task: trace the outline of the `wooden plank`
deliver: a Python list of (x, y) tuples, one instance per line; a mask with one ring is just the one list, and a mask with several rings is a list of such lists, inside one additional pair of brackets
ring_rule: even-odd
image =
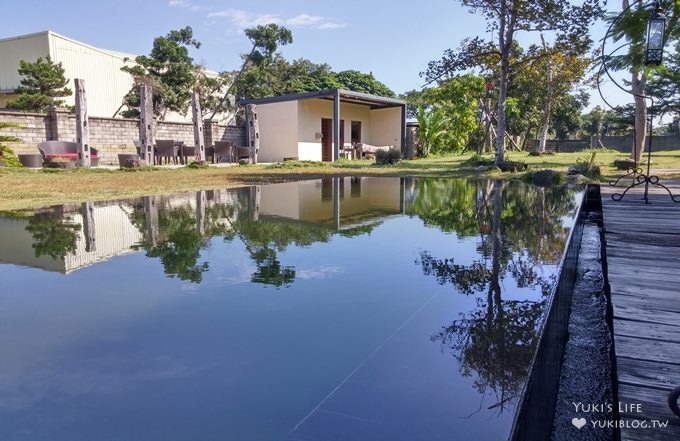
[(626, 273), (609, 273), (609, 280), (612, 290), (616, 290), (620, 287), (628, 287), (632, 286), (634, 287), (663, 289), (671, 293), (675, 292), (677, 288), (677, 282), (670, 281), (659, 278), (658, 280), (651, 280), (643, 277), (636, 272), (632, 270)]
[(625, 284), (631, 283), (646, 284), (642, 286), (659, 287), (663, 286), (671, 290), (680, 286), (680, 274), (673, 274), (668, 271), (661, 269), (641, 271), (633, 267), (625, 268), (610, 267), (608, 273), (610, 282), (613, 286), (612, 280), (620, 279)]
[(656, 311), (651, 311), (635, 307), (623, 305), (619, 304), (618, 299), (613, 299), (612, 302), (613, 306), (614, 318), (624, 319), (650, 323), (674, 325), (679, 321), (678, 313), (655, 310)]
[(603, 216), (607, 224), (607, 228), (611, 229), (614, 225), (628, 229), (628, 225), (636, 225), (640, 227), (653, 227), (661, 225), (667, 225), (677, 231), (678, 226), (672, 224), (680, 218), (680, 213), (675, 213), (672, 215), (662, 212), (656, 212), (652, 213), (644, 213), (644, 216), (637, 217), (633, 217), (627, 213), (615, 214), (608, 213)]
[(612, 257), (630, 258), (633, 257), (642, 260), (654, 261), (671, 259), (669, 260), (676, 260), (680, 259), (680, 248), (665, 247), (650, 245), (641, 245), (625, 244), (614, 241), (610, 241), (606, 244), (607, 258)]
[(617, 266), (612, 264), (612, 262), (623, 265), (629, 265), (634, 263), (644, 268), (648, 266), (653, 268), (662, 267), (666, 267), (678, 269), (677, 265), (680, 261), (680, 247), (677, 253), (667, 254), (661, 257), (657, 254), (656, 256), (652, 255), (640, 258), (641, 256), (633, 250), (630, 252), (624, 254), (624, 249), (612, 249), (613, 253), (607, 253), (607, 261), (610, 266)]
[[(667, 405), (668, 391), (680, 384), (680, 297), (678, 290), (680, 279), (680, 205), (672, 202), (664, 189), (649, 186), (650, 205), (641, 200), (644, 188), (638, 187), (628, 192), (623, 200), (616, 202), (611, 200), (611, 193), (621, 193), (626, 187), (615, 188), (603, 186), (601, 189), (609, 281), (612, 293), (611, 297), (614, 313), (614, 333), (620, 401), (626, 403), (641, 403), (643, 414), (631, 412), (621, 414), (625, 418), (669, 420), (671, 427), (652, 430), (621, 428), (621, 439), (627, 441), (650, 440), (680, 440), (680, 419), (673, 415)], [(673, 194), (680, 193), (676, 181), (669, 181)]]
[(664, 280), (675, 282), (680, 281), (680, 274), (675, 274), (675, 271), (666, 271), (668, 270), (660, 266), (664, 264), (661, 258), (657, 259), (659, 266), (654, 265), (638, 266), (637, 263), (637, 259), (630, 259), (630, 256), (626, 266), (622, 268), (623, 267), (612, 265), (608, 265), (608, 273), (616, 277), (616, 276), (620, 275), (624, 277), (629, 277), (633, 276), (637, 278), (647, 278), (662, 275)]
[(671, 411), (667, 404), (668, 391), (623, 383), (619, 386), (619, 402), (623, 404), (641, 404), (640, 408), (641, 412), (622, 412), (621, 417), (627, 419), (658, 420), (663, 422), (668, 421), (669, 425), (664, 429), (660, 428), (654, 431), (649, 430), (645, 431), (648, 436), (654, 434), (668, 436), (668, 438), (659, 438), (677, 441), (680, 437), (680, 420)]
[(634, 244), (648, 244), (660, 246), (665, 246), (680, 247), (680, 236), (662, 234), (660, 233), (646, 233), (645, 235), (641, 235), (635, 231), (622, 233), (620, 232), (613, 232), (607, 231), (608, 240), (614, 240), (623, 241)]
[[(663, 342), (619, 335), (615, 335), (615, 349), (617, 357), (625, 357), (633, 359), (642, 360), (655, 361), (663, 363), (676, 363), (680, 358), (680, 343)], [(677, 381), (680, 382), (680, 377)]]
[(635, 385), (665, 390), (667, 394), (676, 387), (680, 379), (680, 364), (671, 364), (652, 362), (646, 360), (632, 359), (625, 357), (617, 357), (617, 368), (621, 370), (619, 377), (619, 381), (624, 384)]
[[(625, 291), (621, 289), (616, 289), (612, 296), (624, 296), (619, 300), (617, 298), (617, 302), (625, 306), (640, 307), (647, 305), (649, 309), (658, 309), (664, 311), (669, 311), (678, 312), (680, 309), (680, 302), (674, 297), (672, 293), (665, 291), (656, 290), (655, 293), (649, 294), (646, 290), (639, 293), (634, 292), (632, 289), (629, 291)], [(632, 287), (625, 287), (629, 289)]]
[[(644, 338), (654, 339), (662, 341), (675, 342), (680, 341), (680, 326), (666, 324), (648, 323), (623, 319), (615, 319), (613, 325), (614, 333), (617, 335), (635, 337), (639, 337), (644, 328)], [(680, 359), (673, 362), (680, 365)]]
[(653, 298), (641, 298), (630, 295), (624, 295), (616, 298), (617, 307), (637, 308), (651, 313), (664, 312), (679, 314), (680, 316), (680, 302), (673, 302), (665, 301)]

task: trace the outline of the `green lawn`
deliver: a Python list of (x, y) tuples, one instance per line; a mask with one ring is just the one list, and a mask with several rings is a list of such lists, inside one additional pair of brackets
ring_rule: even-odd
[[(465, 163), (473, 154), (464, 154), (405, 161), (393, 166), (377, 166), (371, 161), (340, 161), (335, 164), (296, 162), (266, 165), (251, 165), (247, 166), (169, 169), (160, 167), (141, 171), (128, 171), (101, 169), (51, 170), (34, 170), (15, 168), (0, 168), (0, 210), (32, 208), (56, 204), (115, 199), (161, 193), (232, 187), (242, 185), (300, 179), (310, 179), (328, 176), (426, 176), (507, 178), (516, 175), (496, 171), (478, 172), (475, 166)], [(510, 152), (506, 155), (508, 160), (526, 162), (531, 171), (548, 168), (564, 172), (578, 160), (589, 160), (591, 153), (587, 151), (578, 153), (563, 153), (538, 157), (533, 157), (523, 152)], [(654, 153), (652, 172), (669, 177), (680, 177), (680, 150)], [(627, 158), (626, 154), (608, 151), (597, 151), (595, 162), (600, 165), (604, 176), (614, 176), (622, 174), (611, 165), (615, 158)]]

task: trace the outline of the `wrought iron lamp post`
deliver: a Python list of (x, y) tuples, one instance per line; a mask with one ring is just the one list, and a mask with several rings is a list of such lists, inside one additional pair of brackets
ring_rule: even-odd
[[(659, 183), (659, 177), (650, 175), (653, 132), (652, 128), (654, 102), (653, 97), (645, 95), (639, 95), (624, 88), (616, 82), (609, 72), (607, 65), (607, 58), (613, 55), (618, 50), (628, 45), (621, 46), (608, 55), (605, 51), (606, 41), (613, 26), (630, 8), (641, 1), (641, 0), (632, 3), (615, 18), (606, 33), (602, 45), (602, 69), (617, 87), (627, 93), (645, 99), (649, 99), (651, 103), (649, 110), (649, 138), (647, 156), (647, 169), (645, 174), (637, 165), (637, 153), (634, 151), (634, 163), (632, 171), (614, 181), (610, 181), (610, 185), (616, 186), (620, 180), (631, 174), (634, 182), (621, 193), (615, 193), (611, 196), (613, 200), (618, 201), (622, 199), (631, 188), (644, 184), (644, 201), (648, 204), (649, 185), (666, 189), (673, 202), (680, 203), (680, 195), (673, 195), (669, 188)], [(658, 65), (662, 64), (666, 25), (666, 19), (660, 9), (660, 1), (653, 2), (655, 9), (650, 16), (647, 26), (645, 44), (645, 65)], [(598, 91), (599, 89), (599, 75), (598, 77)]]
[(652, 13), (649, 19), (646, 35), (645, 58), (645, 65), (659, 65), (662, 63), (664, 42), (665, 38), (666, 18), (658, 9)]

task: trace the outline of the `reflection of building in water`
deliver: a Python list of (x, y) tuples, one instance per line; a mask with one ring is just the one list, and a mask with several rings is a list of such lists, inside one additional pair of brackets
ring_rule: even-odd
[(309, 181), (277, 184), (262, 187), (259, 205), (259, 216), (264, 217), (270, 216), (299, 221), (325, 224), (340, 229), (350, 228), (381, 220), (388, 216), (401, 214), (403, 210), (403, 187), (401, 178), (343, 177)]
[[(195, 229), (202, 238), (212, 231), (226, 232), (233, 229), (237, 219), (242, 217), (264, 223), (283, 221), (327, 227), (340, 230), (371, 224), (403, 212), (403, 181), (398, 178), (356, 178), (344, 177), (224, 190), (205, 191), (114, 202), (87, 203), (41, 210), (33, 216), (0, 218), (0, 263), (9, 263), (64, 273), (68, 273), (118, 255), (128, 254), (152, 245), (167, 235), (168, 219), (181, 212), (195, 218)], [(222, 207), (228, 210), (207, 211)], [(160, 218), (165, 219), (165, 224), (161, 225)], [(210, 223), (212, 230), (205, 228)]]
[[(68, 273), (114, 256), (133, 252), (130, 247), (141, 240), (142, 235), (132, 223), (127, 214), (131, 209), (130, 205), (122, 203), (113, 205), (95, 205), (91, 211), (92, 222), (86, 222), (81, 207), (63, 213), (62, 222), (78, 226), (74, 231), (76, 235), (75, 249), (61, 256), (53, 257), (49, 255), (36, 255), (34, 235), (28, 230), (30, 218), (0, 218), (0, 261), (23, 266), (35, 267), (57, 272)], [(90, 233), (88, 241), (86, 233)]]

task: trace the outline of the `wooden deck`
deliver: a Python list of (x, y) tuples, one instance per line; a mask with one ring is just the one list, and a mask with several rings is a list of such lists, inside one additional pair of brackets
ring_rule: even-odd
[[(621, 428), (621, 441), (654, 440), (680, 440), (680, 418), (673, 415), (667, 404), (669, 390), (680, 386), (680, 203), (673, 203), (665, 190), (650, 186), (650, 204), (645, 204), (642, 198), (644, 188), (630, 190), (620, 202), (612, 201), (611, 194), (623, 190), (603, 184), (601, 187), (609, 280), (614, 314), (614, 335), (617, 365), (619, 401), (626, 404), (641, 404), (641, 412), (622, 412), (620, 417), (631, 425), (634, 419), (669, 421), (668, 427), (648, 429), (638, 428)], [(680, 195), (680, 181), (661, 181), (669, 186), (675, 195)]]

